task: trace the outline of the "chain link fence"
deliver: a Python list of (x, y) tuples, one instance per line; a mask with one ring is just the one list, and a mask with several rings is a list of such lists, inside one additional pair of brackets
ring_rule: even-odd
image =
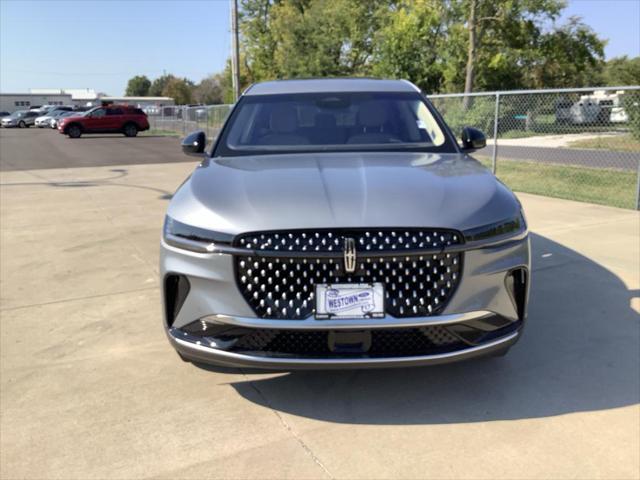
[(152, 130), (158, 133), (173, 133), (183, 136), (193, 131), (200, 130), (205, 131), (208, 139), (211, 140), (215, 138), (222, 127), (227, 116), (231, 109), (232, 105), (224, 105), (194, 106), (169, 106), (161, 107), (152, 111), (147, 111), (148, 119)]
[[(627, 208), (640, 209), (640, 86), (589, 89), (570, 89), (434, 95), (428, 96), (457, 136), (465, 126), (478, 128), (487, 135), (487, 146), (473, 155), (489, 168), (509, 187), (517, 191)], [(231, 105), (183, 106), (163, 107), (149, 117), (151, 128), (158, 131), (173, 132), (183, 136), (192, 131), (204, 130), (210, 140), (216, 137), (231, 109)]]
[(433, 95), (429, 97), (454, 132), (459, 135), (463, 127), (470, 126), (481, 130), (488, 136), (487, 147), (473, 154), (513, 190), (619, 207), (640, 209), (640, 86), (590, 89), (512, 91), (472, 94), (453, 94)]

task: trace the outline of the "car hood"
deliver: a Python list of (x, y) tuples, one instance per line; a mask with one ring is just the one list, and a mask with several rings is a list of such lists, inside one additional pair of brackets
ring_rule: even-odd
[(360, 152), (247, 156), (206, 159), (176, 193), (169, 207), (168, 214), (179, 221), (203, 228), (234, 234), (249, 231), (303, 228), (358, 227), (432, 227), (464, 230), (518, 216), (520, 205), (514, 195), (485, 168), (472, 157), (462, 154), (439, 154), (392, 152)]

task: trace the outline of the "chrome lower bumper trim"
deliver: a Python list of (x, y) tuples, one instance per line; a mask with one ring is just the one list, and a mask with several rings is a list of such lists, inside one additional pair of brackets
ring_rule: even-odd
[(479, 319), (495, 315), (494, 313), (487, 311), (475, 311), (458, 314), (450, 314), (429, 316), (425, 317), (397, 318), (388, 316), (378, 319), (367, 318), (363, 319), (337, 319), (317, 320), (313, 316), (303, 320), (289, 320), (265, 319), (250, 317), (239, 317), (219, 314), (204, 316), (200, 320), (213, 323), (234, 325), (239, 327), (296, 330), (318, 330), (329, 329), (333, 330), (348, 329), (371, 329), (417, 327), (449, 324)]
[(234, 367), (243, 367), (281, 370), (294, 369), (329, 369), (362, 368), (407, 367), (440, 364), (464, 360), (489, 354), (494, 351), (510, 346), (517, 341), (520, 332), (515, 332), (504, 337), (487, 343), (480, 346), (472, 347), (454, 352), (430, 355), (402, 357), (380, 358), (291, 358), (248, 355), (216, 349), (183, 340), (174, 336), (177, 330), (171, 329), (166, 332), (175, 349), (189, 360), (221, 366)]

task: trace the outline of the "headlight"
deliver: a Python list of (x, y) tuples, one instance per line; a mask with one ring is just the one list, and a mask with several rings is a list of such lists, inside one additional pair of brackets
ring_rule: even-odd
[(506, 238), (519, 235), (526, 232), (527, 226), (522, 210), (519, 215), (516, 217), (484, 226), (466, 230), (463, 233), (466, 242), (475, 242), (492, 239), (499, 239), (501, 236)]
[(166, 215), (163, 232), (163, 237), (166, 243), (175, 247), (191, 251), (202, 253), (212, 253), (216, 251), (217, 245), (221, 244), (229, 246), (233, 238), (233, 235), (208, 230), (192, 226), (179, 222)]

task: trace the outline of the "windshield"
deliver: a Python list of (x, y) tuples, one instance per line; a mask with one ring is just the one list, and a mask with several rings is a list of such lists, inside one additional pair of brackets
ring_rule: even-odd
[(16, 111), (11, 114), (11, 117), (15, 118), (19, 118), (24, 116), (26, 113), (26, 111), (22, 110), (24, 111)]
[(246, 96), (242, 98), (225, 128), (214, 155), (244, 155), (283, 152), (297, 152), (379, 150), (456, 151), (453, 145), (421, 96), (416, 92), (350, 93), (287, 94)]

